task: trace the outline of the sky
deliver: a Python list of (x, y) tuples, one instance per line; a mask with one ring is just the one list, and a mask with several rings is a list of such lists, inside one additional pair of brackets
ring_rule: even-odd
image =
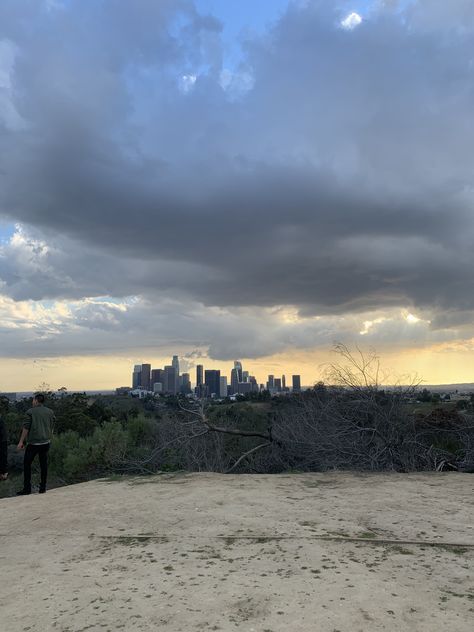
[(145, 361), (161, 367), (176, 353), (192, 376), (197, 363), (229, 373), (236, 358), (263, 383), (269, 373), (300, 373), (308, 386), (322, 377), (337, 342), (378, 353), (392, 381), (414, 375), (428, 383), (474, 382), (474, 248), (474, 51), (474, 5), (471, 0), (267, 0), (133, 0), (2, 0), (0, 7), (0, 390), (32, 390), (42, 383), (74, 389), (111, 388), (129, 383), (132, 364)]

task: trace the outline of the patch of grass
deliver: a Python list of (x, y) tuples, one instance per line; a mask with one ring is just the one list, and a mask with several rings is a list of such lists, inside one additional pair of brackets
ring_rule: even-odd
[(398, 553), (404, 555), (411, 555), (415, 554), (411, 551), (399, 545), (394, 545), (390, 547), (390, 550), (395, 553)]
[(448, 545), (436, 544), (436, 549), (441, 549), (447, 552), (457, 555), (463, 555), (467, 553), (468, 553), (469, 549), (461, 545), (457, 546), (458, 545)]

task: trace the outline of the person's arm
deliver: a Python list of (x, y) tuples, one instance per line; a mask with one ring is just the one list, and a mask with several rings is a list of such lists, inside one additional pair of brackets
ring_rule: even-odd
[(23, 427), (19, 442), (17, 446), (19, 450), (23, 450), (25, 446), (25, 444), (29, 431), (31, 427), (32, 419), (30, 411), (28, 411), (27, 414), (28, 417), (23, 426)]
[(28, 435), (29, 430), (23, 427), (20, 439), (17, 447), (18, 447), (19, 450), (23, 450), (25, 446), (25, 442)]

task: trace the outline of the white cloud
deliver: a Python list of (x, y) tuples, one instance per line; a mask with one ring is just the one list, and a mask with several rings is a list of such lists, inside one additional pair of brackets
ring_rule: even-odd
[(348, 30), (352, 30), (362, 23), (362, 18), (358, 13), (354, 12), (351, 12), (346, 18), (341, 21), (341, 25), (344, 29)]
[(180, 87), (183, 92), (186, 93), (190, 92), (194, 87), (197, 80), (197, 75), (193, 74), (186, 74), (181, 76), (180, 81)]

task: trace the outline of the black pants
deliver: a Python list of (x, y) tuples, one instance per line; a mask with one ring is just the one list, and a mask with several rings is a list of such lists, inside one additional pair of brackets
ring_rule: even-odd
[(31, 466), (36, 454), (39, 458), (41, 476), (40, 489), (45, 491), (46, 487), (48, 462), (48, 452), (51, 444), (47, 444), (40, 445), (28, 444), (25, 450), (24, 461), (24, 491), (31, 492)]
[(8, 442), (6, 441), (1, 441), (0, 444), (0, 474), (6, 474), (8, 470)]

